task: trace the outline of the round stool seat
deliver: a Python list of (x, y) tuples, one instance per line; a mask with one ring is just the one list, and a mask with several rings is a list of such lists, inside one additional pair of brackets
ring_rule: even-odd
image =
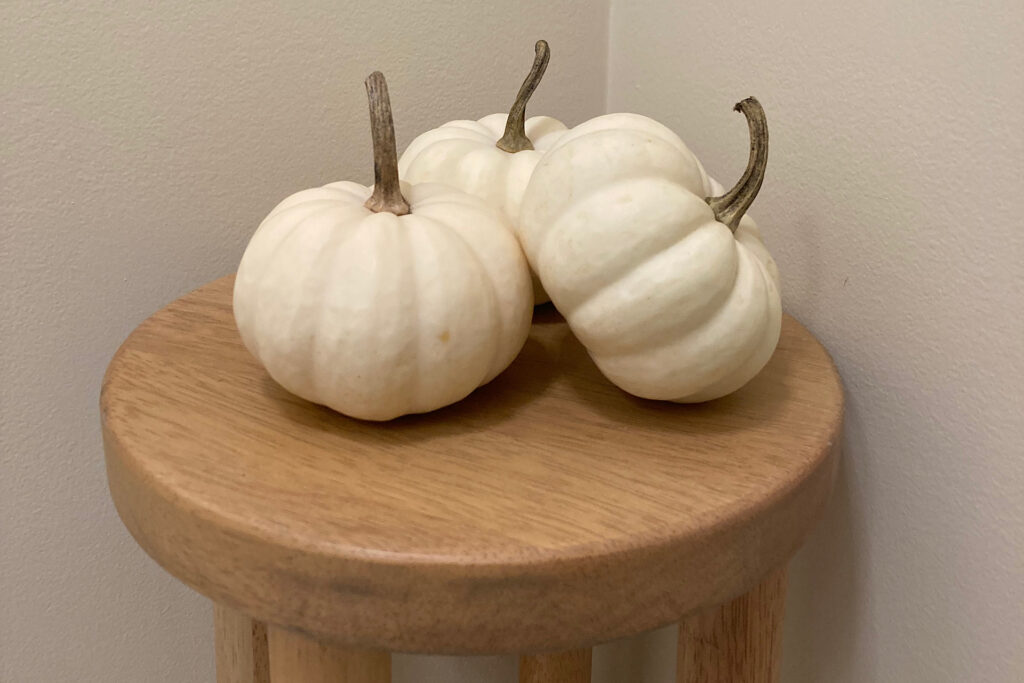
[(605, 380), (553, 308), (538, 308), (528, 343), (509, 370), (461, 402), (433, 413), (379, 423), (354, 420), (290, 395), (274, 383), (240, 342), (231, 312), (232, 276), (194, 291), (147, 319), (127, 339), (108, 368), (101, 401), (110, 490), (123, 521), (141, 546), (168, 571), (201, 593), (263, 621), (354, 647), (430, 653), (528, 652), (579, 647), (667, 624), (702, 606), (717, 604), (743, 593), (794, 554), (821, 511), (831, 489), (842, 413), (842, 387), (828, 354), (804, 327), (787, 316), (777, 352), (763, 372), (737, 394), (702, 405), (680, 405), (632, 398)]

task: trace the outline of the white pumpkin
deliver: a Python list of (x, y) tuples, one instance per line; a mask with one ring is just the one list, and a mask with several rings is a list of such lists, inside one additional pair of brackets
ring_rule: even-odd
[[(477, 120), (456, 120), (424, 133), (413, 140), (399, 160), (399, 175), (408, 182), (441, 182), (482, 198), (503, 212), (513, 226), (518, 222), (521, 200), (534, 169), (546, 150), (553, 146), (568, 128), (552, 117), (540, 116), (525, 119), (526, 104), (539, 83), (549, 60), (550, 53), (547, 43), (543, 40), (536, 43), (536, 56), (533, 68), (522, 86), (509, 114), (493, 114)], [(535, 277), (534, 303), (545, 303), (549, 299)]]
[(374, 188), (342, 181), (295, 194), (281, 202), (259, 226), (242, 257), (234, 289), (234, 314), (243, 342), (279, 384), (294, 394), (357, 418), (377, 420), (433, 410), (459, 400), (500, 373), (516, 356), (528, 336), (532, 304), (528, 265), (503, 215), (481, 199), (440, 184), (399, 185), (391, 115), (383, 76), (376, 72), (367, 81), (374, 127), (376, 182)]
[(781, 332), (781, 306), (777, 269), (752, 218), (744, 215), (762, 185), (768, 142), (763, 110), (752, 97), (735, 107), (746, 115), (751, 132), (751, 154), (746, 173), (734, 189), (717, 198), (722, 188), (709, 179), (697, 158), (672, 131), (649, 118), (632, 114), (615, 114), (598, 117), (575, 127), (558, 141), (536, 168), (523, 201), (519, 232), (528, 257), (554, 302), (602, 372), (619, 387), (640, 397), (688, 402), (706, 401), (731, 393), (753, 378), (771, 357)]

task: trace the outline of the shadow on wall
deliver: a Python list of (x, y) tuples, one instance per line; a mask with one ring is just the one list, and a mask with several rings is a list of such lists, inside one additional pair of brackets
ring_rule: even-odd
[(516, 658), (509, 656), (484, 656), (460, 657), (395, 654), (393, 658), (393, 682), (398, 683), (451, 683), (455, 681), (478, 681), (490, 683), (515, 683), (518, 679)]
[(632, 683), (675, 683), (676, 653), (676, 644), (678, 637), (678, 629), (675, 624), (651, 632), (601, 645), (595, 648), (593, 663), (593, 683), (619, 683), (626, 680)]
[[(673, 625), (650, 632), (600, 645), (595, 647), (593, 657), (593, 683), (675, 683), (677, 627)], [(397, 683), (450, 683), (454, 681), (475, 681), (491, 683), (516, 683), (518, 679), (517, 657), (511, 656), (489, 656), (457, 657), (396, 654), (393, 658), (393, 680)]]
[[(783, 649), (782, 680), (793, 683), (842, 682), (847, 671), (864, 671), (865, 661), (852, 666), (857, 657), (858, 636), (866, 626), (862, 623), (866, 598), (864, 584), (868, 561), (865, 552), (863, 521), (866, 517), (863, 500), (857, 497), (858, 486), (850, 462), (858, 456), (851, 435), (861, 433), (861, 427), (857, 407), (852, 397), (847, 395), (843, 447), (835, 489), (824, 518), (790, 566)], [(880, 680), (874, 671), (869, 680)]]

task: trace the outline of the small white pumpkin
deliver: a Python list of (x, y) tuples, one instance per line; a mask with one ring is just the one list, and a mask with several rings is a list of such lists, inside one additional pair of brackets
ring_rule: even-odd
[(735, 107), (747, 117), (751, 136), (750, 160), (741, 181), (730, 191), (716, 197), (722, 188), (709, 179), (697, 158), (671, 130), (647, 117), (631, 114), (608, 114), (583, 123), (564, 135), (537, 166), (524, 197), (519, 227), (521, 243), (547, 291), (601, 371), (619, 387), (640, 397), (687, 402), (711, 400), (737, 390), (757, 374), (768, 361), (778, 341), (782, 323), (777, 269), (752, 219), (744, 215), (762, 185), (769, 142), (763, 109), (750, 97)]
[[(541, 80), (550, 57), (550, 51), (546, 42), (542, 40), (535, 45), (535, 62), (508, 114), (493, 114), (477, 120), (456, 120), (424, 133), (413, 140), (399, 160), (399, 173), (406, 182), (441, 182), (482, 198), (504, 212), (513, 226), (518, 222), (521, 200), (534, 169), (546, 150), (553, 146), (567, 130), (565, 125), (552, 117), (540, 116), (525, 119), (526, 105)], [(534, 278), (534, 303), (549, 301), (538, 280)]]
[(351, 182), (340, 182), (294, 194), (275, 207), (253, 235), (240, 263), (234, 290), (234, 316), (243, 341), (277, 382), (294, 394), (357, 418), (379, 420), (433, 410), (457, 401), (504, 370), (517, 355), (528, 335), (532, 306), (528, 265), (503, 215), (481, 199), (440, 184), (399, 185), (392, 118), (384, 77), (377, 71), (366, 80), (370, 102), (375, 161), (375, 185), (371, 188)]

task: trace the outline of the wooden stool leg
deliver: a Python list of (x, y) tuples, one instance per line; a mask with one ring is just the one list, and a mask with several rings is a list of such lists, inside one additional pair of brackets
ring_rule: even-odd
[(786, 571), (784, 567), (773, 572), (750, 592), (724, 605), (699, 612), (684, 619), (680, 625), (677, 661), (677, 683), (777, 683), (779, 676), (783, 612), (786, 583)]
[(548, 654), (534, 655), (525, 655), (520, 658), (519, 671), (519, 683), (590, 683), (591, 677), (592, 651), (588, 648)]
[(269, 683), (267, 632), (264, 624), (225, 606), (214, 604), (214, 625), (217, 683)]
[(271, 625), (268, 630), (271, 683), (391, 683), (391, 661), (389, 652), (350, 650), (321, 642)]

